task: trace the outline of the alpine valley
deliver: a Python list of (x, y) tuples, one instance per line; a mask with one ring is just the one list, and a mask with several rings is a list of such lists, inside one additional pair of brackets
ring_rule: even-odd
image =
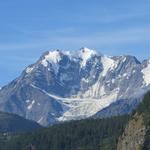
[(67, 51), (55, 50), (44, 53), (36, 63), (29, 66), (24, 70), (20, 76), (7, 85), (1, 88), (0, 93), (0, 111), (16, 114), (30, 120), (36, 121), (38, 123), (45, 126), (59, 122), (73, 120), (78, 120), (91, 117), (97, 118), (101, 118), (122, 115), (130, 113), (141, 101), (144, 95), (150, 88), (150, 60), (146, 60), (142, 62), (139, 61), (133, 56), (126, 55), (122, 56), (106, 56), (97, 51), (86, 48), (82, 48), (78, 51)]

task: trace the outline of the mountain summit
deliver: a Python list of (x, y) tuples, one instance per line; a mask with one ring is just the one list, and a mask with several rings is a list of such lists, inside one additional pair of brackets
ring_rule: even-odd
[(0, 110), (3, 111), (17, 114), (24, 117), (35, 121), (43, 125), (48, 125), (59, 121), (63, 121), (86, 118), (92, 116), (101, 117), (105, 117), (124, 114), (131, 112), (139, 103), (144, 95), (150, 88), (149, 71), (150, 73), (150, 61), (148, 60), (141, 63), (133, 56), (107, 56), (93, 50), (86, 48), (82, 48), (78, 51), (65, 51), (55, 50), (44, 53), (36, 63), (29, 66), (25, 69), (19, 77), (4, 87), (0, 91)]

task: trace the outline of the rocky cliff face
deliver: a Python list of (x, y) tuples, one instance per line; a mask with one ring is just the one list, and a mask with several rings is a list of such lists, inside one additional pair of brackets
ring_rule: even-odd
[(139, 103), (145, 92), (150, 89), (150, 82), (149, 78), (150, 68), (150, 61), (145, 61), (141, 63), (133, 56), (116, 56), (110, 57), (90, 49), (86, 48), (83, 48), (76, 52), (73, 52), (56, 50), (44, 53), (36, 63), (29, 66), (22, 72), (21, 76), (16, 79), (4, 87), (0, 91), (0, 110), (21, 115), (28, 119), (34, 120), (43, 125), (47, 125), (59, 121), (63, 121), (75, 119), (80, 119), (90, 117), (96, 114), (97, 117), (104, 117), (123, 114), (131, 112)]
[(142, 116), (138, 116), (137, 114), (131, 119), (133, 120), (130, 120), (123, 134), (119, 139), (118, 143), (117, 150), (142, 150), (144, 144), (146, 132), (146, 127), (144, 123), (143, 118)]
[(149, 150), (150, 148), (150, 92), (148, 92), (144, 97), (143, 101), (142, 102), (137, 108), (133, 115), (126, 126), (125, 131), (122, 133), (124, 134), (120, 136), (118, 143), (117, 149), (120, 150)]

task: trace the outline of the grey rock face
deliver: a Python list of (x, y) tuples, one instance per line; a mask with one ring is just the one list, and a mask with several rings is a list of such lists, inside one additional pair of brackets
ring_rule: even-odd
[(150, 81), (147, 74), (150, 72), (150, 63), (148, 60), (141, 63), (133, 56), (119, 56), (109, 57), (96, 52), (96, 51), (85, 48), (83, 48), (77, 52), (62, 52), (58, 50), (47, 52), (35, 63), (26, 68), (19, 77), (4, 87), (0, 91), (0, 110), (17, 114), (26, 118), (34, 120), (43, 125), (48, 125), (55, 122), (90, 117), (94, 115), (103, 117), (122, 114), (131, 112), (139, 102), (144, 93), (150, 89)]
[(135, 115), (132, 120), (129, 121), (122, 136), (120, 137), (118, 141), (117, 150), (142, 150), (143, 148), (143, 146), (145, 139), (146, 132), (147, 130), (145, 125), (144, 122), (142, 115), (141, 116)]

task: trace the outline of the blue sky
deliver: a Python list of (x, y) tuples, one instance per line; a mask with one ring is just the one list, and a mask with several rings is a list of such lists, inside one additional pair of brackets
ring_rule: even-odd
[(18, 76), (25, 67), (30, 64), (35, 62), (43, 52), (54, 49), (71, 50), (77, 50), (81, 47), (87, 47), (98, 50), (107, 55), (118, 55), (127, 54), (134, 55), (141, 60), (150, 58), (150, 0), (123, 0), (125, 1), (117, 0), (23, 0), (25, 1), (17, 0), (1, 0), (0, 5), (0, 61), (0, 86), (3, 86)]

